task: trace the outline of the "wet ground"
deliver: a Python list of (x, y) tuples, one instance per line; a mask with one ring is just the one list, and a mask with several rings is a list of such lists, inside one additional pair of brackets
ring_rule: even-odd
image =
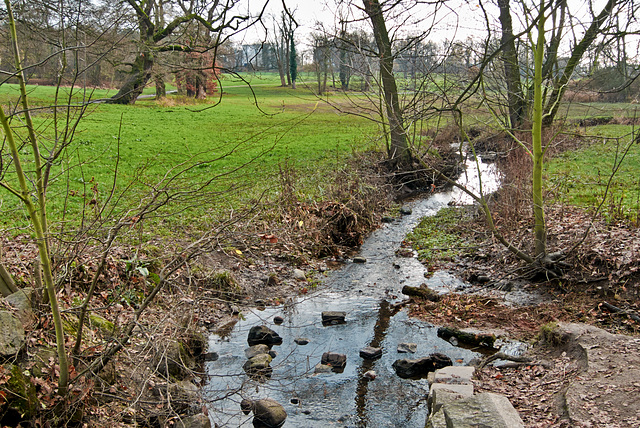
[[(239, 402), (243, 399), (272, 398), (284, 406), (288, 414), (287, 426), (312, 427), (424, 427), (428, 386), (426, 379), (403, 379), (397, 376), (391, 364), (397, 359), (425, 357), (435, 352), (447, 354), (457, 365), (464, 365), (481, 354), (473, 350), (457, 347), (436, 336), (437, 326), (409, 318), (404, 310), (396, 310), (394, 304), (404, 299), (400, 292), (404, 285), (417, 286), (423, 283), (440, 292), (448, 292), (466, 285), (446, 272), (438, 272), (425, 280), (425, 267), (415, 258), (401, 258), (394, 255), (407, 233), (425, 216), (432, 215), (452, 201), (463, 204), (470, 202), (459, 190), (453, 190), (407, 204), (411, 213), (375, 231), (362, 246), (359, 256), (366, 258), (366, 263), (347, 263), (340, 269), (329, 274), (320, 291), (278, 307), (244, 313), (229, 335), (225, 337), (214, 336), (210, 338), (209, 350), (219, 356), (217, 360), (207, 363), (208, 382), (204, 390), (209, 405), (209, 415), (218, 426), (250, 426), (252, 417), (241, 414)], [(263, 324), (276, 331), (283, 339), (282, 345), (273, 347), (277, 354), (272, 363), (273, 371), (270, 379), (251, 379), (243, 371), (249, 328)], [(315, 366), (319, 364), (323, 353), (329, 351), (345, 354), (348, 361), (343, 372), (315, 373)], [(346, 311), (346, 324), (323, 326), (321, 316), (322, 311)], [(482, 164), (485, 192), (495, 190), (498, 181), (490, 165)], [(381, 347), (384, 354), (377, 360), (363, 360), (358, 351), (367, 346)], [(475, 162), (468, 162), (467, 173), (460, 180), (478, 184)], [(417, 343), (416, 354), (399, 354), (396, 347), (403, 342)], [(310, 342), (305, 345), (296, 345), (295, 338), (306, 338)], [(373, 380), (363, 375), (373, 369), (377, 376)], [(276, 315), (285, 319), (279, 326), (273, 322)]]

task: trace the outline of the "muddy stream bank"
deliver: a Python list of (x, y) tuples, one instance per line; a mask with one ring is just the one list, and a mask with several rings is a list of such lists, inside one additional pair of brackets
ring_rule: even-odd
[[(416, 258), (397, 257), (395, 253), (408, 232), (414, 228), (423, 216), (433, 215), (452, 201), (461, 204), (470, 203), (470, 198), (455, 189), (406, 204), (411, 212), (373, 232), (362, 246), (359, 256), (367, 260), (363, 263), (349, 262), (339, 269), (329, 273), (318, 291), (280, 306), (246, 312), (226, 337), (212, 335), (209, 340), (209, 352), (217, 354), (217, 359), (206, 363), (208, 381), (203, 391), (212, 421), (222, 427), (251, 426), (252, 415), (244, 416), (240, 410), (240, 400), (245, 399), (271, 398), (283, 405), (288, 415), (285, 426), (300, 427), (424, 427), (427, 409), (428, 382), (424, 379), (404, 379), (397, 376), (392, 366), (397, 359), (425, 357), (436, 352), (449, 356), (456, 365), (465, 365), (481, 355), (474, 350), (458, 347), (436, 336), (437, 326), (408, 317), (405, 310), (396, 310), (394, 304), (406, 298), (400, 291), (404, 285), (416, 287), (423, 283), (442, 293), (464, 288), (465, 284), (446, 272), (437, 272), (428, 278), (424, 276), (426, 269)], [(252, 379), (243, 372), (249, 329), (262, 324), (276, 331), (282, 338), (282, 345), (272, 347), (277, 354), (271, 363), (272, 373), (269, 379)], [(343, 372), (315, 373), (324, 352), (335, 352), (348, 356)], [(483, 190), (489, 193), (498, 187), (498, 178), (492, 164), (481, 164)], [(346, 324), (323, 326), (321, 316), (323, 311), (341, 311), (346, 313)], [(467, 161), (467, 171), (459, 180), (471, 187), (479, 186), (475, 162)], [(382, 356), (374, 360), (360, 358), (359, 351), (368, 346), (383, 348)], [(415, 353), (402, 354), (397, 351), (398, 344), (408, 342), (418, 345)], [(371, 370), (376, 374), (374, 379), (364, 374)], [(274, 316), (285, 320), (280, 324), (274, 323)], [(300, 346), (300, 339), (306, 339), (308, 343)]]

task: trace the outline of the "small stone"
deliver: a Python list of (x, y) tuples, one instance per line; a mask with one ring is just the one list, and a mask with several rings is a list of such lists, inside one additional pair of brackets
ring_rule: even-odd
[(209, 352), (204, 354), (204, 361), (209, 362), (218, 360), (219, 356), (218, 353), (214, 352)]
[(297, 281), (306, 281), (307, 279), (304, 271), (303, 271), (299, 269), (294, 269), (293, 272), (293, 278)]
[(400, 208), (400, 214), (405, 215), (411, 215), (412, 213), (412, 209), (408, 207), (404, 206)]
[(480, 275), (477, 277), (477, 281), (480, 283), (486, 283), (490, 281), (492, 279), (488, 276), (484, 275)]
[(353, 258), (353, 262), (356, 263), (362, 264), (367, 262), (366, 258), (365, 258), (361, 256), (357, 256)]
[(384, 223), (391, 223), (395, 220), (394, 217), (388, 216), (383, 216), (381, 220), (383, 224)]
[(283, 323), (284, 322), (284, 318), (280, 316), (275, 316), (273, 320), (273, 322), (277, 325), (279, 325)]
[(240, 312), (240, 308), (239, 310), (238, 306), (233, 305), (230, 309), (232, 314), (235, 315), (239, 314)]
[(417, 350), (417, 344), (413, 343), (399, 343), (397, 347), (397, 352), (400, 353), (415, 353)]
[(344, 354), (329, 352), (324, 352), (321, 359), (321, 364), (330, 366), (334, 369), (342, 369), (346, 366), (347, 356)]
[(253, 423), (254, 427), (278, 428), (284, 425), (287, 415), (284, 407), (274, 400), (267, 398), (253, 401), (247, 399), (243, 399), (240, 404), (242, 412), (246, 415), (253, 411), (254, 419)]
[(258, 355), (263, 354), (269, 354), (270, 349), (268, 345), (264, 344), (258, 344), (250, 347), (244, 350), (245, 355), (247, 359), (250, 359)]
[(331, 366), (319, 363), (319, 364), (316, 365), (314, 369), (314, 372), (318, 374), (325, 373), (329, 373), (332, 371), (332, 367)]
[(346, 312), (336, 311), (326, 311), (321, 313), (322, 320), (322, 324), (326, 326), (326, 325), (330, 325), (345, 324), (346, 322), (345, 317), (346, 319)]
[(300, 402), (301, 401), (297, 398), (292, 398), (290, 401), (291, 404), (298, 405)]
[(361, 358), (368, 359), (374, 359), (380, 357), (382, 354), (382, 348), (370, 347), (369, 346), (360, 350), (359, 354)]
[(282, 338), (274, 331), (265, 326), (255, 326), (250, 329), (248, 336), (248, 344), (251, 346), (259, 344), (264, 344), (269, 346), (282, 344)]
[(368, 379), (370, 380), (374, 380), (377, 376), (376, 372), (372, 370), (368, 370), (370, 371), (365, 372), (363, 376)]
[(310, 342), (309, 339), (301, 337), (302, 338), (298, 338), (294, 339), (294, 342), (299, 345), (304, 346), (302, 345), (306, 345)]

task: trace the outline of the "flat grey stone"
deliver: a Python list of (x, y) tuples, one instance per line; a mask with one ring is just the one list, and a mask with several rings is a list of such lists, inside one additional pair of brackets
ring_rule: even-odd
[(397, 352), (400, 353), (415, 353), (417, 349), (417, 344), (413, 343), (399, 343), (397, 347)]
[(437, 384), (432, 384), (430, 387), (427, 403), (430, 413), (436, 412), (445, 404), (456, 400), (473, 396), (474, 392), (473, 385), (459, 385)]
[(448, 427), (470, 427), (497, 428), (524, 428), (524, 424), (518, 413), (505, 396), (491, 393), (483, 393), (474, 396), (453, 401), (442, 405), (441, 409), (444, 413)]
[(315, 366), (314, 371), (316, 373), (330, 373), (332, 372), (332, 368), (331, 366), (319, 363)]
[(203, 412), (195, 415), (187, 417), (183, 419), (179, 419), (175, 425), (179, 428), (212, 428), (211, 422), (208, 416), (204, 415)]
[(434, 383), (459, 384), (471, 384), (471, 380), (475, 372), (475, 367), (469, 366), (450, 366), (437, 370), (434, 374)]
[(11, 306), (16, 309), (16, 315), (18, 318), (25, 326), (35, 319), (35, 317), (32, 308), (32, 303), (34, 295), (34, 289), (30, 287), (26, 287), (4, 298)]
[(338, 311), (324, 311), (321, 315), (323, 325), (329, 325), (346, 324), (346, 312)]
[(380, 357), (382, 354), (382, 348), (377, 348), (368, 346), (360, 350), (359, 353), (360, 357), (364, 358), (365, 359), (374, 359)]

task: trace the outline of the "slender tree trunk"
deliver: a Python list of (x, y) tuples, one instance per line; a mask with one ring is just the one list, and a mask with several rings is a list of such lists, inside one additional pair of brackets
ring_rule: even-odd
[(534, 94), (533, 117), (532, 139), (533, 143), (533, 174), (532, 178), (533, 192), (534, 232), (535, 257), (544, 257), (547, 251), (546, 246), (546, 226), (544, 212), (544, 204), (542, 190), (542, 173), (544, 153), (542, 143), (542, 118), (543, 114), (542, 107), (542, 73), (545, 43), (545, 36), (544, 31), (545, 17), (544, 0), (540, 1), (540, 16), (538, 26), (538, 35), (534, 52)]
[(378, 0), (363, 0), (365, 12), (371, 21), (375, 38), (379, 53), (380, 71), (390, 135), (389, 158), (400, 167), (407, 167), (411, 165), (412, 161), (412, 155), (409, 147), (409, 143), (403, 121), (403, 115), (400, 106), (396, 81), (393, 72), (393, 68), (394, 58), (392, 52), (390, 39), (381, 7)]

